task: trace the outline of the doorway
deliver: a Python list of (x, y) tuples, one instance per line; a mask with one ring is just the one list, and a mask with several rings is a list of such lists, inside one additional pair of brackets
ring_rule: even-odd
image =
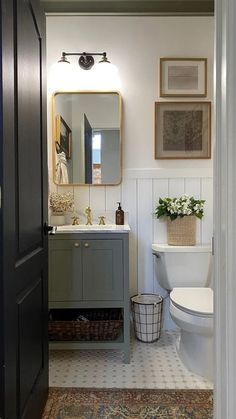
[[(175, 56), (180, 45), (185, 45), (186, 50), (182, 54), (186, 56), (190, 51), (199, 51), (199, 44), (205, 45), (201, 55), (208, 58), (208, 95), (206, 100), (213, 99), (214, 21), (212, 17), (205, 18), (195, 17), (182, 18), (154, 17), (99, 17), (65, 16), (58, 21), (55, 16), (48, 16), (49, 33), (48, 44), (49, 68), (56, 62), (55, 51), (55, 41), (59, 50), (65, 38), (73, 44), (73, 38), (66, 34), (66, 28), (73, 27), (77, 37), (83, 37), (98, 49), (105, 38), (109, 38), (112, 45), (110, 49), (110, 59), (114, 58), (124, 81), (120, 90), (125, 102), (125, 118), (124, 122), (125, 136), (123, 159), (125, 164), (123, 184), (111, 187), (107, 186), (97, 188), (72, 185), (63, 187), (63, 190), (74, 193), (76, 208), (82, 213), (89, 204), (95, 213), (97, 209), (115, 215), (116, 201), (122, 201), (122, 205), (129, 214), (129, 221), (132, 233), (130, 258), (131, 270), (130, 277), (131, 295), (140, 292), (164, 292), (158, 287), (151, 247), (153, 240), (165, 239), (164, 225), (159, 226), (152, 216), (153, 210), (159, 196), (164, 196), (187, 193), (207, 198), (205, 218), (198, 232), (198, 240), (202, 243), (211, 243), (212, 232), (213, 184), (212, 160), (157, 161), (153, 157), (153, 116), (154, 102), (164, 100), (160, 96), (158, 72), (159, 58), (163, 56)], [(175, 330), (172, 338), (167, 334), (174, 326), (168, 317), (166, 307), (164, 327), (167, 333), (165, 345), (169, 349), (175, 345)], [(94, 34), (88, 29), (92, 23), (94, 31), (98, 25), (101, 39), (94, 40)], [(139, 45), (143, 53), (133, 51), (131, 63), (128, 58), (134, 45)], [(172, 351), (173, 363), (170, 367), (170, 376), (177, 364), (176, 358)], [(58, 90), (68, 90), (67, 80), (64, 80), (63, 86), (59, 83)], [(111, 40), (111, 25), (114, 38), (119, 35), (119, 45)], [(82, 89), (79, 78), (74, 83), (74, 90)], [(58, 354), (55, 364), (57, 370), (61, 359), (62, 354)], [(202, 384), (193, 377), (192, 383), (200, 388)], [(149, 60), (149, 67), (144, 69), (143, 60)], [(118, 55), (120, 44), (128, 46), (122, 49), (122, 54)], [(140, 35), (140, 24), (143, 28), (146, 36)], [(161, 363), (167, 364), (169, 354), (167, 349), (167, 359)], [(177, 373), (178, 377), (185, 376), (182, 371)], [(150, 359), (155, 358), (154, 353), (150, 353)], [(89, 384), (82, 372), (81, 377)], [(191, 378), (185, 378), (187, 383), (191, 382)], [(157, 44), (157, 39), (166, 41)], [(177, 42), (173, 47), (173, 36)], [(206, 388), (210, 388), (210, 384), (205, 382)], [(74, 376), (73, 380), (82, 385)], [(62, 190), (54, 185), (54, 190)], [(163, 377), (162, 385), (167, 385)], [(191, 22), (191, 35), (188, 31)], [(148, 380), (144, 373), (143, 381)], [(199, 24), (202, 28), (199, 36)], [(202, 35), (202, 43), (198, 40)], [(159, 371), (156, 364), (154, 370)], [(171, 35), (171, 28), (175, 31)], [(188, 43), (184, 42), (188, 37)], [(69, 360), (66, 356), (67, 361), (71, 365)]]

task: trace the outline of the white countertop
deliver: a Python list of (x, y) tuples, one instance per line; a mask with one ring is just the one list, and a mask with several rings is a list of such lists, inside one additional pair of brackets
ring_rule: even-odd
[(80, 224), (82, 225), (69, 225), (57, 226), (56, 230), (56, 234), (59, 233), (110, 233), (116, 233), (129, 232), (130, 228), (128, 224), (122, 225), (111, 224), (103, 225), (84, 225)]

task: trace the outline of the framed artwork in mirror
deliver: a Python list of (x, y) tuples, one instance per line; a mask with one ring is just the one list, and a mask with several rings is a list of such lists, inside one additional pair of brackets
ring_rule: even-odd
[(207, 93), (207, 58), (160, 58), (160, 97), (186, 97), (190, 96), (193, 97), (206, 97)]
[(207, 101), (203, 102), (197, 101), (199, 102), (155, 102), (155, 159), (207, 159), (211, 158), (211, 103)]
[(71, 151), (72, 137), (72, 131), (61, 115), (56, 115), (56, 142), (58, 146), (59, 149), (65, 153), (66, 159), (70, 159), (72, 150)]

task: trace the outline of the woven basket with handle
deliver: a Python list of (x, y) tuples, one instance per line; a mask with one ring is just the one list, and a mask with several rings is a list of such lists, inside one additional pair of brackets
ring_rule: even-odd
[[(113, 308), (101, 309), (96, 309), (74, 310), (76, 309), (68, 310), (69, 314), (65, 313), (65, 317), (63, 320), (63, 313), (67, 310), (51, 310), (50, 314), (51, 318), (48, 323), (49, 340), (62, 341), (88, 341), (93, 340), (97, 341), (102, 340), (115, 340), (121, 332), (123, 324), (123, 318), (121, 310), (118, 308)], [(88, 321), (79, 321), (74, 319), (79, 315), (85, 317)]]
[(196, 245), (196, 216), (184, 216), (183, 218), (179, 217), (174, 220), (167, 219), (167, 241), (169, 245), (192, 246)]

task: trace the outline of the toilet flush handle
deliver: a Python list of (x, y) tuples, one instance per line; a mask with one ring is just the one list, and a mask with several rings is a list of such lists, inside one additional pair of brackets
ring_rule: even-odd
[(151, 253), (157, 258), (161, 258), (161, 255), (158, 253)]

